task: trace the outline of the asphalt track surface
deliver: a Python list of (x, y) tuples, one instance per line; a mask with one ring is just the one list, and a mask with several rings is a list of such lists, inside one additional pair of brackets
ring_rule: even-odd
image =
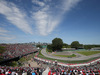
[(46, 51), (46, 48), (45, 48), (41, 50), (41, 53), (46, 57), (54, 59), (65, 60), (74, 61), (85, 60), (96, 57), (100, 57), (100, 53), (88, 56), (86, 56), (79, 54), (74, 51), (73, 51), (76, 56), (76, 57), (71, 58), (61, 57), (54, 56), (50, 54), (49, 55)]

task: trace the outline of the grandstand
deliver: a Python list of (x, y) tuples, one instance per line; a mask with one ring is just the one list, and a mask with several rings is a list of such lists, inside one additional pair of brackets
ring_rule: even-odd
[[(26, 55), (37, 52), (37, 49), (36, 48), (31, 45), (33, 44), (0, 44), (0, 46), (6, 47), (5, 48), (5, 52), (0, 55), (2, 57), (3, 57), (4, 60), (2, 61), (5, 61), (13, 59), (19, 57), (20, 58)], [(1, 60), (0, 62), (2, 62)]]

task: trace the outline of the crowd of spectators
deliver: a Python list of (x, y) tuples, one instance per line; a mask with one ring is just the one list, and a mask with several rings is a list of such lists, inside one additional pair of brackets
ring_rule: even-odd
[(45, 73), (46, 68), (40, 67), (42, 68), (34, 68), (30, 66), (28, 67), (14, 67), (0, 66), (0, 75), (44, 75), (44, 74), (47, 75), (100, 75), (100, 63), (97, 63), (97, 64), (86, 66), (71, 67), (59, 66), (61, 65), (54, 66), (56, 65), (52, 66), (49, 66), (49, 68), (48, 72), (43, 74), (43, 73), (44, 71)]
[(39, 64), (45, 64), (49, 66), (49, 71), (47, 75), (100, 75), (100, 61), (97, 62), (88, 66), (81, 66), (75, 67), (67, 66), (63, 66), (51, 63), (52, 64), (47, 63), (49, 62), (39, 61), (35, 59), (35, 61)]
[[(43, 61), (39, 61), (35, 59), (34, 59), (37, 63), (38, 65), (41, 64), (43, 65), (38, 68), (37, 66), (37, 68), (31, 67), (29, 64), (29, 67), (14, 67), (0, 66), (0, 75), (100, 75), (100, 61), (99, 61), (96, 63), (92, 64), (88, 66), (79, 66), (75, 67), (67, 66), (63, 66), (56, 64), (51, 63), (51, 64), (48, 63)], [(44, 73), (46, 69), (47, 68), (42, 67), (45, 65), (47, 65), (49, 68), (47, 73)]]
[(1, 67), (0, 65), (0, 75), (42, 75), (42, 72), (46, 69), (44, 68), (40, 68), (26, 67), (11, 67), (3, 66)]
[(5, 48), (6, 51), (2, 54), (0, 56), (1, 56), (5, 59), (9, 59), (13, 58), (27, 54), (31, 53), (37, 50), (36, 49), (36, 48), (33, 47), (32, 44), (1, 44), (0, 46), (6, 47)]
[(56, 67), (51, 67), (48, 73), (48, 75), (100, 75), (100, 65), (99, 63), (97, 67), (97, 65), (93, 66), (95, 65), (88, 66), (74, 67), (64, 67), (60, 66)]

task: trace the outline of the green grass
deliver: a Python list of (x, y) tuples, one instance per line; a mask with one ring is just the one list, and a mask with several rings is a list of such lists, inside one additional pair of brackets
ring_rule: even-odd
[(8, 66), (10, 66), (17, 67), (18, 65), (16, 61), (12, 61), (14, 62), (10, 62)]
[(83, 63), (91, 61), (95, 59), (100, 58), (100, 57), (97, 57), (86, 60), (74, 61), (68, 61), (55, 59), (46, 57), (40, 53), (42, 52), (40, 50), (38, 57), (41, 58), (49, 60), (53, 60), (53, 61), (57, 60), (58, 62), (69, 63), (75, 63), (73, 64), (78, 63)]
[(77, 51), (77, 53), (88, 56), (91, 55), (95, 54), (100, 53), (100, 51)]
[(49, 49), (46, 48), (46, 52), (48, 53), (48, 52), (52, 53), (53, 51)]
[(76, 57), (76, 55), (75, 54), (69, 55), (55, 55), (54, 53), (54, 56), (63, 57)]

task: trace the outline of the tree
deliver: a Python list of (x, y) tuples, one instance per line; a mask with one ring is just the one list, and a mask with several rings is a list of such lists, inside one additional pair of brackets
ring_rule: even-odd
[(90, 49), (96, 47), (93, 45), (84, 45), (85, 50), (86, 49)]
[(53, 51), (57, 50), (61, 50), (62, 46), (63, 46), (63, 42), (62, 39), (58, 38), (56, 38), (52, 40), (52, 47)]
[(48, 45), (47, 44), (47, 48), (51, 50), (52, 48), (52, 44)]
[(48, 45), (47, 44), (47, 49), (46, 49), (48, 52), (52, 52), (52, 44)]
[(63, 46), (63, 48), (68, 48), (68, 44), (64, 43)]
[(71, 48), (71, 44), (70, 46), (69, 44), (67, 48)]
[(36, 47), (42, 48), (42, 46), (40, 45), (36, 45)]
[(75, 48), (78, 49), (80, 45), (78, 41), (73, 41), (71, 44), (71, 48)]

